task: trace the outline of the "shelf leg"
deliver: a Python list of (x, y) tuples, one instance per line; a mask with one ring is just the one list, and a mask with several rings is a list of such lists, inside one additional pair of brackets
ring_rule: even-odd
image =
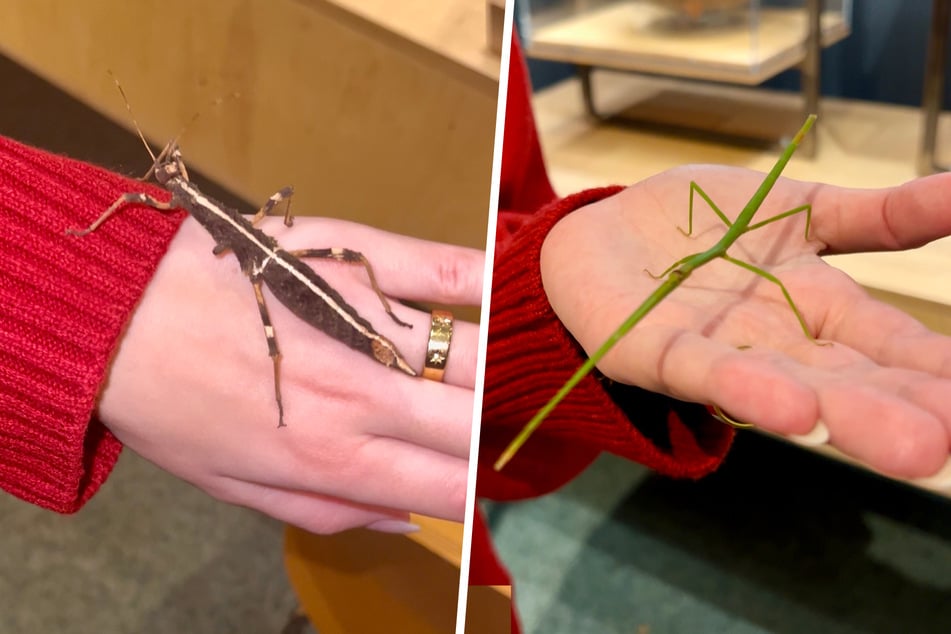
[(597, 122), (605, 121), (605, 117), (598, 113), (594, 103), (593, 88), (592, 81), (593, 67), (586, 65), (576, 65), (576, 71), (581, 81), (582, 97), (587, 115), (593, 120)]
[(922, 135), (917, 165), (919, 175), (926, 175), (941, 171), (948, 171), (948, 167), (938, 165), (936, 161), (936, 141), (939, 115), (942, 107), (944, 88), (944, 76), (949, 26), (951, 22), (951, 2), (947, 0), (934, 0), (929, 38), (922, 98), (922, 108), (924, 116)]
[[(819, 105), (821, 85), (821, 62), (822, 40), (821, 14), (824, 4), (822, 0), (807, 0), (806, 4), (808, 19), (808, 30), (806, 42), (806, 54), (800, 68), (801, 72), (801, 85), (804, 101), (804, 118), (810, 114), (819, 114)], [(811, 158), (815, 158), (818, 148), (817, 133), (806, 136), (799, 150), (802, 155)]]

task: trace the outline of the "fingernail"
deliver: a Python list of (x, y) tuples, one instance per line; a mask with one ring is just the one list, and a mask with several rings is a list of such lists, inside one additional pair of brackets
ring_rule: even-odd
[(828, 428), (820, 419), (811, 431), (804, 434), (792, 434), (787, 437), (790, 441), (803, 446), (813, 447), (825, 444), (829, 441), (830, 435)]
[(367, 526), (368, 529), (380, 532), (399, 534), (406, 534), (416, 532), (420, 530), (420, 526), (410, 522), (399, 520), (391, 520), (379, 520)]
[(951, 459), (950, 457), (943, 467), (934, 475), (923, 478), (914, 479), (912, 482), (917, 485), (928, 489), (937, 490), (951, 489)]

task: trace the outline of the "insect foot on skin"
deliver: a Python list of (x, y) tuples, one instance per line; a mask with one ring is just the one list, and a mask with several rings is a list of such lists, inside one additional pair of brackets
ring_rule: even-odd
[(262, 288), (266, 286), (278, 300), (300, 319), (353, 349), (365, 354), (386, 366), (395, 368), (411, 376), (418, 376), (393, 343), (374, 329), (331, 285), (300, 260), (305, 257), (331, 259), (363, 266), (384, 309), (394, 322), (404, 327), (413, 327), (396, 316), (378, 285), (368, 260), (360, 253), (344, 248), (309, 249), (290, 251), (283, 250), (274, 238), (254, 226), (281, 204), (285, 204), (284, 223), (291, 226), (290, 200), (293, 190), (288, 186), (273, 195), (251, 219), (201, 192), (189, 179), (176, 138), (169, 142), (156, 157), (133, 119), (135, 128), (154, 162), (142, 180), (153, 177), (157, 183), (171, 194), (170, 201), (164, 202), (144, 193), (127, 193), (122, 195), (85, 229), (66, 229), (68, 235), (83, 236), (96, 230), (115, 213), (129, 204), (143, 204), (163, 212), (183, 208), (215, 238), (214, 254), (231, 251), (250, 280), (263, 324), (269, 355), (272, 360), (275, 398), (278, 408), (278, 427), (285, 427), (280, 382), (280, 352)]
[[(693, 271), (716, 259), (723, 259), (755, 274), (778, 286), (807, 338), (819, 345), (832, 345), (816, 340), (784, 284), (774, 275), (758, 267), (729, 256), (726, 251), (744, 234), (782, 219), (801, 213), (806, 213), (805, 237), (808, 241), (812, 209), (810, 204), (804, 204), (753, 224), (754, 217), (802, 140), (814, 124), (817, 115), (810, 115), (767, 174), (761, 184), (734, 221), (730, 220), (696, 182), (690, 182), (687, 231), (677, 227), (686, 235), (691, 235), (693, 230), (693, 212), (695, 195), (699, 195), (727, 227), (727, 231), (719, 241), (708, 250), (683, 257), (672, 264), (659, 275), (647, 274), (656, 279), (664, 279), (661, 283), (578, 369), (522, 429), (495, 462), (494, 468), (499, 471), (505, 466), (552, 411), (595, 367), (598, 362), (651, 311), (690, 276)], [(750, 426), (726, 417), (737, 426)]]

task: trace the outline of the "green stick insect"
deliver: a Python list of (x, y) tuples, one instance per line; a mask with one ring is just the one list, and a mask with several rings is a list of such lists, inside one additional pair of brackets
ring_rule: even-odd
[[(726, 252), (743, 234), (784, 218), (800, 213), (806, 213), (805, 237), (808, 241), (811, 218), (811, 204), (804, 204), (759, 222), (750, 224), (802, 140), (817, 119), (815, 114), (809, 116), (733, 223), (732, 223), (695, 181), (690, 183), (688, 222), (687, 236), (692, 235), (694, 199), (696, 193), (704, 200), (728, 228), (720, 240), (708, 250), (687, 256), (675, 262), (659, 275), (651, 275), (657, 279), (666, 278), (643, 302), (578, 369), (524, 427), (496, 461), (494, 468), (499, 471), (505, 466), (552, 411), (595, 367), (598, 362), (654, 308), (689, 277), (694, 270), (718, 258), (726, 260), (778, 285), (807, 337), (818, 344), (783, 283), (774, 275), (753, 265), (729, 256)], [(731, 419), (714, 406), (718, 414), (727, 422), (736, 426), (749, 426)]]

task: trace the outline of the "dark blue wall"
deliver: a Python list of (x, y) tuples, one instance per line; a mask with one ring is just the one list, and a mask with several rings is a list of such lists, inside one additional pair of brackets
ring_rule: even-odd
[[(849, 98), (912, 105), (920, 103), (932, 3), (927, 0), (853, 0), (852, 33), (842, 42), (823, 51), (822, 94)], [(533, 82), (537, 89), (571, 75), (573, 71), (569, 65), (530, 60), (529, 64)], [(789, 71), (767, 82), (766, 87), (788, 90), (797, 90), (799, 86), (798, 72)], [(946, 78), (945, 107), (951, 106), (951, 78)], [(524, 0), (516, 0), (516, 10)], [(945, 64), (951, 70), (951, 58)]]

